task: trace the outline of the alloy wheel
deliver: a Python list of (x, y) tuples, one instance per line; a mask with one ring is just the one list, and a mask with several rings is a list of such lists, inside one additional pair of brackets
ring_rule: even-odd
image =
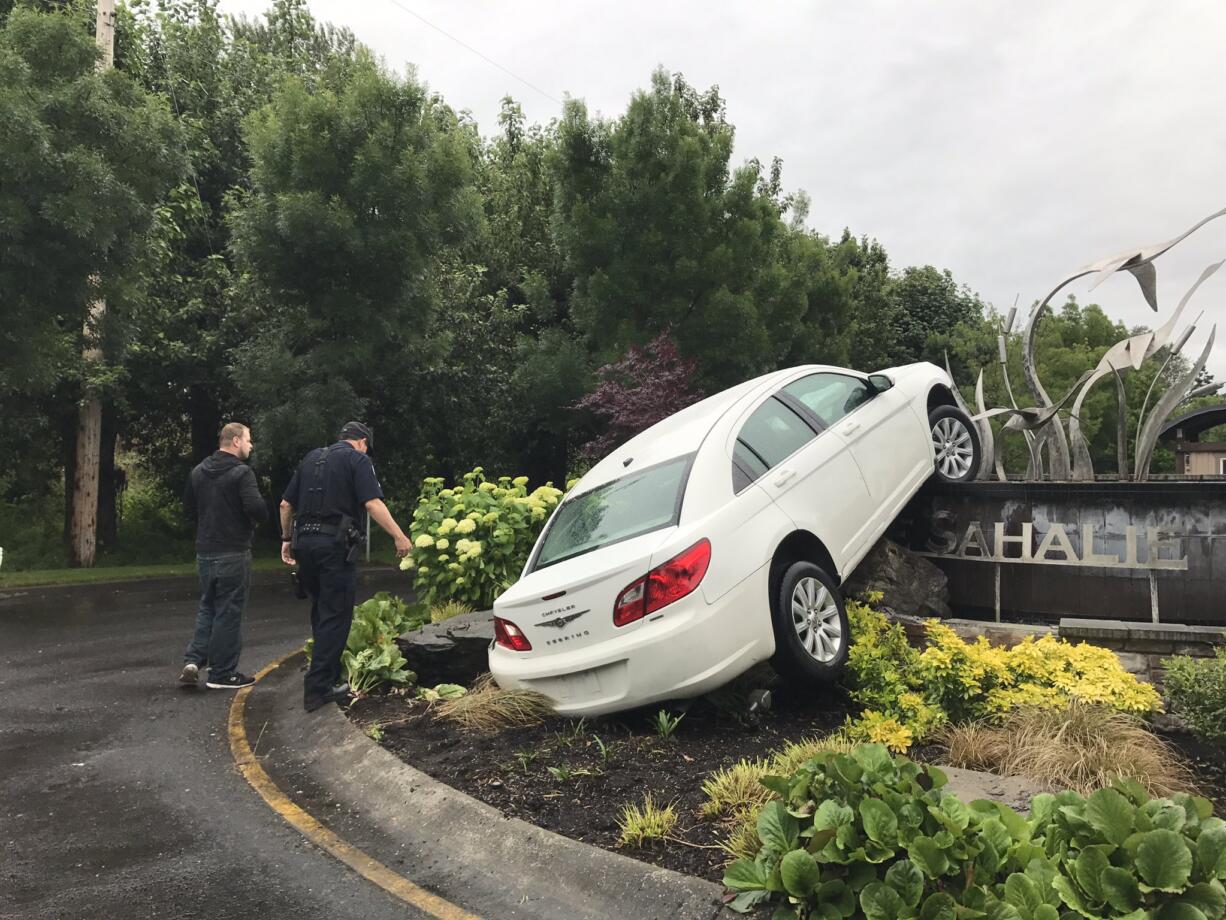
[(820, 581), (810, 576), (799, 580), (793, 590), (791, 605), (793, 623), (802, 646), (809, 655), (817, 661), (824, 663), (833, 660), (842, 649), (843, 635), (838, 607), (830, 592)]
[(973, 444), (971, 434), (964, 422), (957, 418), (946, 416), (938, 420), (932, 427), (932, 437), (937, 466), (942, 475), (948, 479), (958, 480), (966, 476), (970, 470), (973, 460)]

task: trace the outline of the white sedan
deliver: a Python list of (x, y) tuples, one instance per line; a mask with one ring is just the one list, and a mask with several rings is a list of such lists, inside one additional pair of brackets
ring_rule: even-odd
[(949, 375), (930, 363), (917, 363), (870, 375), (828, 366), (802, 366), (755, 378), (690, 406), (634, 437), (594, 466), (560, 503), (538, 539), (519, 581), (495, 600), (495, 638), (488, 661), (499, 686), (534, 689), (553, 699), (560, 714), (597, 715), (672, 699), (690, 698), (717, 688), (764, 659), (788, 679), (822, 683), (835, 679), (847, 657), (850, 636), (840, 586), (920, 487), (933, 474), (955, 482), (974, 479), (981, 454), (974, 424), (955, 404)]

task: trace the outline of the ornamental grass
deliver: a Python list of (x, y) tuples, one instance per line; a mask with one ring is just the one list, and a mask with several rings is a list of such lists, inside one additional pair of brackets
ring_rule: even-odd
[(642, 847), (647, 842), (667, 838), (676, 825), (678, 819), (675, 807), (672, 803), (660, 808), (654, 801), (652, 795), (649, 793), (644, 796), (643, 806), (627, 805), (623, 807), (617, 822), (621, 830), (619, 845), (624, 846)]
[(438, 715), (468, 729), (479, 731), (492, 731), (513, 726), (537, 725), (554, 712), (552, 702), (547, 696), (534, 691), (519, 689), (504, 689), (497, 686), (489, 675), (483, 675), (474, 684), (467, 694), (440, 704), (437, 708)]
[(1025, 707), (1008, 714), (1000, 724), (979, 722), (947, 727), (939, 737), (948, 748), (949, 764), (1011, 776), (1024, 776), (1055, 789), (1070, 788), (1083, 794), (1109, 787), (1119, 779), (1135, 779), (1154, 797), (1163, 797), (1174, 793), (1196, 791), (1190, 768), (1173, 749), (1147, 728), (1141, 719), (1106, 706), (1073, 701), (1061, 709)]

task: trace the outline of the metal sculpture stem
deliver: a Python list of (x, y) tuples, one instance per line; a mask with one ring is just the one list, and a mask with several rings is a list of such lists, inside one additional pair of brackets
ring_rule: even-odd
[(1179, 403), (1183, 401), (1205, 365), (1213, 346), (1216, 330), (1215, 325), (1211, 330), (1206, 345), (1199, 358), (1192, 368), (1163, 394), (1148, 417), (1142, 423), (1137, 448), (1135, 481), (1147, 480), (1153, 452), (1159, 435), (1166, 420)]
[(1117, 424), (1117, 477), (1122, 481), (1129, 477), (1128, 441), (1127, 434), (1127, 392), (1121, 375), (1117, 369), (1114, 375), (1117, 387), (1117, 407), (1118, 411)]
[[(1049, 407), (1052, 403), (1038, 376), (1034, 352), (1035, 335), (1040, 317), (1054, 296), (1071, 282), (1092, 272), (1086, 271), (1068, 278), (1050, 292), (1031, 312), (1023, 337), (1023, 375), (1028, 388), (1041, 407)], [(1037, 436), (1040, 443), (1038, 452), (1039, 465), (1035, 472), (1035, 478), (1041, 478), (1041, 447), (1044, 442), (1048, 444), (1051, 476), (1053, 480), (1069, 479), (1069, 449), (1062, 423), (1057, 414)], [(1032, 449), (1032, 458), (1037, 452)]]

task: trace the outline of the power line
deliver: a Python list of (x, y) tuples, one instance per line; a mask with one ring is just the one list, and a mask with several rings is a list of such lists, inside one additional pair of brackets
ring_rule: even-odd
[(475, 48), (426, 19), (397, 0), (387, 0), (387, 2), (417, 19), (426, 25), (500, 70), (551, 101), (560, 106), (562, 102), (550, 94), (526, 79), (520, 76)]

